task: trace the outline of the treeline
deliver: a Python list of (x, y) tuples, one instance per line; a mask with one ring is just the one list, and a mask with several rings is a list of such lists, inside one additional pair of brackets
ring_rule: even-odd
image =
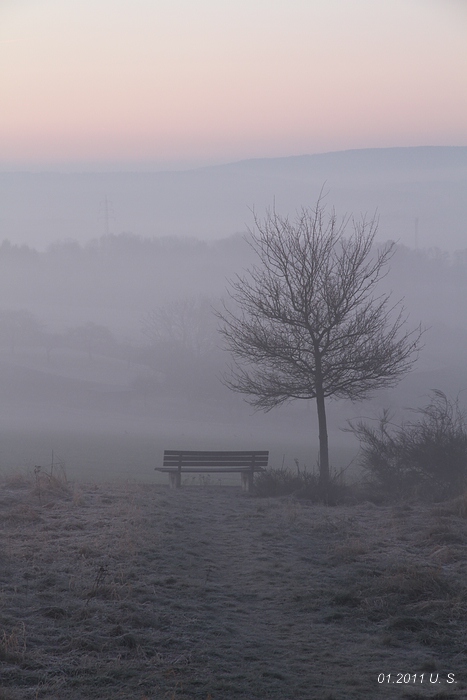
[[(227, 238), (211, 241), (206, 241), (194, 238), (180, 238), (172, 236), (151, 238), (129, 233), (103, 235), (84, 244), (72, 239), (59, 240), (50, 244), (43, 252), (24, 244), (14, 244), (5, 238), (0, 244), (0, 263), (5, 262), (43, 263), (48, 260), (65, 262), (73, 260), (78, 263), (97, 259), (106, 260), (123, 258), (129, 262), (132, 258), (158, 261), (161, 257), (181, 259), (188, 257), (217, 259), (230, 258), (245, 258), (249, 250), (247, 243), (248, 235), (236, 234)], [(467, 248), (449, 253), (439, 248), (415, 249), (397, 244), (396, 265), (403, 261), (434, 271), (438, 274), (443, 270), (454, 270), (461, 273), (467, 269)]]
[[(21, 355), (35, 356), (52, 373), (59, 365), (66, 374), (66, 357), (74, 354), (90, 367), (97, 366), (98, 360), (111, 363), (116, 359), (126, 370), (121, 383), (131, 382), (131, 390), (150, 403), (154, 397), (166, 394), (200, 398), (231, 395), (218, 379), (230, 357), (221, 350), (213, 308), (219, 306), (226, 293), (227, 280), (241, 274), (255, 262), (254, 254), (241, 235), (213, 242), (177, 238), (152, 239), (122, 234), (108, 236), (83, 244), (73, 241), (57, 242), (42, 253), (26, 246), (17, 246), (4, 241), (0, 246), (0, 350), (2, 363), (19, 362)], [(414, 250), (398, 245), (384, 286), (393, 292), (393, 299), (403, 298), (411, 325), (421, 324), (427, 327), (426, 344), (417, 367), (464, 367), (467, 348), (467, 250), (450, 255), (437, 250)]]
[(72, 326), (59, 332), (53, 332), (47, 326), (29, 310), (0, 310), (0, 347), (13, 355), (17, 352), (26, 349), (44, 349), (48, 359), (50, 362), (52, 350), (60, 348), (67, 348), (85, 352), (90, 360), (95, 353), (103, 354), (111, 354), (115, 352), (118, 344), (115, 337), (109, 328), (89, 322), (79, 326)]
[[(54, 330), (29, 310), (0, 310), (0, 355), (3, 371), (9, 374), (7, 367), (24, 363), (41, 371), (47, 368), (47, 376), (51, 377), (56, 372), (65, 377), (76, 365), (76, 358), (80, 359), (81, 376), (86, 376), (85, 367), (98, 369), (92, 373), (97, 382), (107, 383), (105, 367), (121, 368), (118, 377), (113, 371), (111, 382), (126, 386), (133, 396), (141, 396), (146, 404), (163, 396), (182, 396), (188, 399), (214, 397), (227, 394), (219, 379), (226, 358), (219, 348), (215, 317), (211, 299), (184, 299), (159, 306), (141, 317), (141, 332), (138, 338), (120, 338), (108, 326), (91, 322)], [(0, 373), (0, 388), (5, 374)]]
[(227, 238), (209, 242), (193, 238), (180, 238), (171, 236), (155, 238), (150, 238), (128, 233), (106, 235), (82, 244), (72, 239), (59, 240), (51, 244), (43, 251), (39, 251), (34, 248), (24, 244), (12, 244), (8, 239), (4, 239), (0, 245), (0, 261), (22, 261), (27, 262), (61, 258), (65, 260), (75, 259), (76, 261), (96, 258), (121, 257), (153, 257), (151, 258), (194, 255), (201, 256), (213, 253), (221, 256), (225, 253), (243, 255), (245, 251), (245, 242), (243, 236), (239, 234), (234, 235)]
[[(211, 308), (225, 295), (227, 281), (251, 266), (255, 260), (253, 252), (242, 235), (211, 242), (192, 239), (162, 238), (151, 239), (129, 234), (105, 236), (85, 244), (74, 241), (57, 242), (41, 252), (27, 246), (16, 246), (4, 240), (0, 248), (0, 344), (12, 352), (22, 344), (41, 346), (50, 358), (58, 347), (79, 348), (89, 356), (101, 352), (122, 354), (125, 347), (138, 348), (138, 353), (155, 357), (157, 345), (158, 360), (152, 363), (173, 367), (175, 358), (201, 357), (213, 352), (218, 340)], [(460, 356), (467, 349), (461, 347), (467, 327), (467, 249), (450, 254), (437, 250), (414, 250), (398, 245), (383, 286), (392, 290), (395, 299), (402, 297), (412, 325), (420, 323), (430, 328), (433, 338), (439, 338), (440, 353), (447, 351), (449, 332), (453, 338), (457, 331), (456, 350)]]
[(6, 309), (28, 309), (55, 328), (90, 322), (110, 326), (117, 334), (139, 336), (141, 316), (166, 302), (183, 298), (220, 296), (225, 286), (225, 280), (251, 261), (251, 251), (241, 236), (210, 243), (188, 239), (149, 239), (123, 234), (118, 236), (107, 236), (83, 245), (73, 241), (58, 242), (41, 253), (25, 246), (15, 246), (4, 242), (0, 247), (0, 307)]
[[(130, 234), (104, 236), (84, 244), (73, 241), (59, 241), (40, 252), (30, 247), (14, 245), (6, 240), (0, 245), (0, 308), (18, 310), (27, 309), (55, 328), (88, 323), (110, 326), (116, 334), (138, 336), (141, 329), (141, 317), (154, 309), (171, 301), (189, 298), (220, 297), (225, 293), (226, 281), (241, 273), (255, 262), (254, 253), (241, 235), (211, 242), (193, 239), (163, 238), (150, 239)], [(439, 323), (467, 330), (467, 308), (464, 301), (467, 294), (467, 249), (449, 254), (438, 249), (416, 250), (399, 245), (390, 266), (390, 271), (383, 284), (391, 289), (397, 298), (403, 297), (412, 321), (431, 325)]]

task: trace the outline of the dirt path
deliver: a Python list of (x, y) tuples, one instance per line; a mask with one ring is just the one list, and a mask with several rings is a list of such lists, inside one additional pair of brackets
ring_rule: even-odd
[[(58, 699), (213, 700), (349, 700), (365, 698), (459, 698), (467, 696), (467, 643), (465, 589), (466, 521), (457, 514), (418, 507), (382, 508), (366, 505), (331, 509), (303, 504), (291, 499), (258, 500), (230, 487), (191, 486), (175, 491), (148, 485), (110, 485), (45, 488), (39, 493), (32, 482), (6, 482), (0, 490), (1, 577), (0, 620), (0, 700)], [(385, 682), (378, 684), (378, 674), (386, 674)], [(397, 674), (410, 674), (399, 684)]]

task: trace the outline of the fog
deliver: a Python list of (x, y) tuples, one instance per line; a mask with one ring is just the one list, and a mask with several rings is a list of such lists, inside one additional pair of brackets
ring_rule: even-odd
[[(297, 402), (265, 414), (255, 413), (241, 397), (230, 392), (219, 380), (230, 359), (221, 348), (213, 308), (219, 308), (228, 281), (254, 263), (254, 256), (244, 237), (237, 232), (253, 221), (247, 205), (255, 205), (258, 214), (275, 200), (281, 213), (314, 202), (325, 179), (320, 164), (327, 160), (328, 201), (340, 212), (380, 212), (379, 242), (399, 241), (382, 288), (393, 292), (394, 302), (403, 298), (410, 326), (426, 326), (425, 343), (415, 370), (394, 389), (376, 392), (371, 401), (355, 404), (345, 401), (328, 403), (331, 462), (338, 469), (354, 465), (359, 447), (344, 429), (348, 420), (361, 416), (374, 417), (384, 406), (392, 409), (396, 420), (406, 415), (406, 409), (426, 404), (430, 389), (440, 389), (465, 404), (467, 331), (467, 248), (465, 240), (466, 202), (460, 191), (465, 184), (467, 149), (392, 149), (382, 152), (364, 152), (245, 163), (184, 173), (149, 175), (1, 175), (3, 242), (0, 246), (0, 470), (48, 465), (53, 454), (64, 461), (70, 478), (157, 480), (153, 468), (161, 463), (163, 449), (270, 449), (273, 467), (302, 465), (315, 469), (318, 451), (314, 402)], [(99, 201), (107, 196), (115, 211), (115, 219), (98, 223)], [(124, 231), (134, 212), (133, 233), (102, 233), (101, 229), (125, 220)], [(91, 227), (93, 205), (97, 223)], [(200, 190), (192, 184), (199, 177)]]
[(163, 236), (197, 237), (204, 240), (220, 239), (245, 230), (251, 221), (250, 206), (260, 213), (274, 201), (280, 212), (291, 212), (313, 202), (325, 182), (330, 202), (338, 212), (379, 212), (381, 237), (395, 239), (406, 245), (454, 250), (464, 248), (467, 216), (467, 147), (419, 147), (358, 150), (284, 158), (252, 160), (180, 172), (36, 173), (0, 173), (0, 239), (7, 238), (15, 243), (32, 245), (41, 250), (56, 240), (75, 239), (82, 243), (106, 234), (126, 232), (148, 237)]

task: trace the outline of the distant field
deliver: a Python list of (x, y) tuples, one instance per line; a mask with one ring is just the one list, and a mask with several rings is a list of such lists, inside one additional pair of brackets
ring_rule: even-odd
[[(296, 458), (300, 469), (316, 470), (317, 445), (312, 442), (308, 445), (304, 438), (292, 440), (269, 434), (230, 434), (219, 429), (217, 435), (215, 430), (190, 434), (186, 428), (178, 434), (176, 429), (159, 431), (155, 428), (154, 433), (103, 432), (37, 431), (2, 430), (0, 445), (0, 473), (31, 472), (35, 465), (47, 466), (51, 463), (53, 451), (55, 461), (63, 461), (69, 479), (101, 482), (132, 479), (138, 481), (154, 483), (167, 483), (167, 477), (154, 471), (155, 466), (161, 465), (164, 449), (266, 449), (270, 451), (270, 466), (276, 468), (284, 466), (296, 470)], [(339, 445), (333, 451), (335, 468), (345, 467), (355, 455), (355, 451)], [(240, 483), (237, 475), (222, 476), (221, 483)], [(347, 473), (353, 475), (356, 471), (351, 467)], [(219, 476), (214, 479), (219, 484)]]
[[(48, 466), (53, 458), (64, 461), (69, 479), (104, 481), (132, 479), (155, 483), (160, 479), (165, 484), (167, 477), (154, 473), (154, 467), (160, 464), (164, 449), (251, 449), (270, 450), (270, 466), (296, 468), (312, 470), (316, 467), (318, 455), (318, 433), (314, 404), (301, 403), (265, 414), (255, 412), (240, 398), (230, 403), (208, 398), (200, 401), (182, 396), (157, 394), (146, 401), (140, 395), (132, 395), (127, 404), (112, 403), (100, 405), (86, 388), (100, 380), (100, 387), (128, 386), (132, 375), (123, 371), (125, 363), (97, 357), (92, 362), (72, 353), (58, 354), (49, 368), (45, 357), (31, 353), (19, 353), (7, 361), (5, 356), (0, 364), (0, 472), (31, 469), (36, 465)], [(330, 424), (331, 458), (335, 469), (345, 468), (356, 456), (359, 445), (335, 426), (345, 426), (346, 415), (331, 405), (329, 410)]]

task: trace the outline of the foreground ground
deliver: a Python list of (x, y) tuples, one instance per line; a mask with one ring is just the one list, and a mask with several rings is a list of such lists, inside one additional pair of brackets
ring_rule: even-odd
[(245, 495), (239, 489), (206, 483), (190, 484), (178, 491), (146, 484), (68, 485), (62, 479), (40, 475), (5, 479), (0, 487), (0, 700), (111, 700), (314, 700), (461, 698), (467, 697), (467, 524), (464, 501), (436, 507), (409, 506), (377, 507), (370, 504), (330, 508), (303, 503), (292, 498), (265, 500)]

